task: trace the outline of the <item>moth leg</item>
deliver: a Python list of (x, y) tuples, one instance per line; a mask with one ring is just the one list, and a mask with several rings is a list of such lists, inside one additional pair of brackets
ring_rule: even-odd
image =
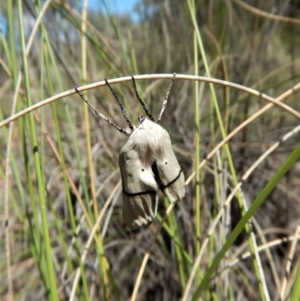
[(155, 122), (155, 119), (146, 105), (140, 97), (138, 93), (135, 80), (132, 74), (131, 76), (132, 80), (136, 96), (140, 103), (143, 109), (147, 115), (150, 119), (151, 121)]
[(122, 128), (121, 128), (105, 116), (94, 108), (84, 97), (80, 91), (79, 91), (77, 86), (75, 86), (75, 90), (79, 95), (85, 102), (89, 107), (97, 116), (101, 118), (114, 127), (122, 133), (128, 135), (132, 134), (130, 133), (126, 130)]
[(166, 107), (166, 106), (168, 99), (170, 91), (176, 76), (176, 74), (174, 71), (172, 80), (167, 91), (167, 93), (163, 101), (163, 102), (162, 106), (161, 111), (157, 120), (157, 124), (159, 124), (162, 116)]
[(117, 101), (121, 109), (121, 111), (129, 127), (133, 132), (134, 129), (134, 125), (133, 127), (132, 123), (129, 118), (125, 109), (116, 93), (112, 88), (108, 82), (106, 78), (105, 80), (106, 84), (109, 88), (112, 93)]

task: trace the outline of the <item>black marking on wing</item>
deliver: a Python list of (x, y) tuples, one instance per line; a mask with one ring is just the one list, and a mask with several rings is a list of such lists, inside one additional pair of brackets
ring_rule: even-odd
[(182, 172), (181, 168), (178, 174), (172, 181), (165, 185), (161, 185), (160, 188), (162, 190), (163, 190), (170, 186), (177, 181), (180, 176)]
[[(180, 169), (178, 174), (172, 181), (165, 185), (163, 184), (159, 175), (159, 174), (156, 161), (154, 161), (151, 166), (151, 168), (157, 183), (159, 187), (162, 191), (173, 184), (174, 183), (175, 183), (180, 176), (181, 172), (182, 174), (182, 169)], [(164, 163), (167, 165), (167, 162)]]
[(150, 190), (134, 193), (130, 193), (126, 191), (123, 189), (123, 191), (127, 196), (131, 196), (131, 197), (143, 195), (150, 194), (155, 194), (158, 193), (154, 190)]

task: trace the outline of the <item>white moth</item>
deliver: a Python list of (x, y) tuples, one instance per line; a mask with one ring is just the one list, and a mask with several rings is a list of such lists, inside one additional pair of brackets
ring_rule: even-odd
[(157, 122), (139, 96), (137, 90), (134, 77), (132, 76), (135, 91), (138, 99), (149, 118), (139, 118), (139, 125), (135, 128), (129, 119), (125, 110), (116, 94), (107, 81), (106, 82), (111, 91), (115, 97), (130, 128), (131, 132), (126, 131), (116, 125), (100, 113), (85, 100), (79, 91), (75, 88), (79, 94), (96, 114), (105, 120), (123, 133), (129, 135), (128, 140), (122, 148), (119, 157), (119, 164), (122, 178), (123, 198), (123, 218), (128, 227), (132, 230), (149, 225), (156, 216), (159, 189), (162, 190), (172, 203), (181, 200), (185, 195), (184, 176), (173, 150), (169, 134), (158, 124), (164, 111), (172, 84), (175, 78), (175, 73), (173, 79), (169, 87), (167, 94), (163, 102), (162, 108), (159, 116)]
[(183, 198), (185, 194), (184, 181), (184, 176), (173, 151), (169, 134), (159, 125), (148, 119), (143, 119), (140, 124), (133, 132), (126, 143), (121, 150), (119, 158), (119, 163), (122, 177), (123, 195), (123, 218), (130, 229), (134, 229), (142, 226), (146, 226), (152, 222), (156, 214), (158, 198), (158, 190), (161, 189), (167, 196), (171, 202), (176, 202)]

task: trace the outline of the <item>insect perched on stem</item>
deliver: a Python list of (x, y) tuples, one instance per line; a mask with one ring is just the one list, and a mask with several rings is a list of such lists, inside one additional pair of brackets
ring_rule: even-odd
[(167, 103), (170, 90), (175, 79), (175, 72), (173, 78), (163, 102), (161, 110), (157, 122), (143, 101), (138, 94), (134, 77), (132, 79), (136, 95), (140, 103), (148, 118), (143, 117), (139, 118), (139, 124), (136, 128), (130, 120), (126, 111), (115, 92), (106, 79), (106, 83), (119, 104), (123, 115), (130, 129), (130, 132), (121, 128), (107, 118), (95, 109), (83, 96), (75, 87), (76, 91), (94, 112), (98, 116), (102, 118), (121, 132), (129, 136), (128, 140), (122, 148), (119, 157), (119, 164), (122, 178), (123, 196), (123, 217), (128, 227), (132, 230), (149, 225), (155, 217), (157, 209), (158, 197), (158, 190), (162, 190), (172, 203), (181, 200), (185, 195), (184, 176), (173, 150), (169, 134), (159, 124)]

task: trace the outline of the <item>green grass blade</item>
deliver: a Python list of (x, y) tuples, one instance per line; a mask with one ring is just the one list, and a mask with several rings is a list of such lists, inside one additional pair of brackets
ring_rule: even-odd
[(207, 286), (213, 274), (216, 270), (221, 260), (225, 258), (226, 253), (232, 245), (237, 237), (241, 232), (246, 224), (248, 223), (251, 218), (263, 203), (282, 178), (291, 168), (300, 157), (300, 144), (292, 153), (273, 176), (254, 201), (248, 210), (228, 237), (224, 245), (220, 251), (216, 256), (214, 260), (204, 276), (201, 282), (194, 294), (192, 300), (197, 300), (200, 296), (202, 292)]

